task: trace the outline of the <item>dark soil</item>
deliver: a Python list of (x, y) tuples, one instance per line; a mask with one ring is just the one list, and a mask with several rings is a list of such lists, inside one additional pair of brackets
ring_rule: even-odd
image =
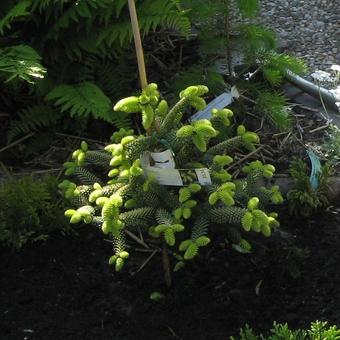
[[(122, 273), (115, 274), (106, 262), (112, 251), (110, 243), (103, 241), (102, 233), (88, 227), (81, 229), (78, 236), (68, 237), (54, 237), (44, 243), (37, 243), (20, 253), (12, 254), (2, 251), (0, 262), (0, 339), (99, 339), (130, 340), (157, 339), (205, 339), (221, 340), (237, 334), (240, 327), (247, 323), (259, 331), (267, 330), (274, 320), (288, 323), (293, 327), (307, 327), (310, 322), (317, 319), (340, 325), (340, 212), (334, 207), (310, 220), (286, 219), (280, 232), (265, 240), (261, 238), (253, 240), (254, 250), (253, 254), (239, 254), (221, 239), (195, 262), (174, 275), (174, 286), (169, 290), (165, 289), (162, 282), (162, 271), (159, 258), (155, 256), (144, 269), (137, 273), (139, 267), (150, 254), (134, 253)], [(167, 295), (163, 301), (156, 302), (149, 299), (150, 293), (157, 290)]]

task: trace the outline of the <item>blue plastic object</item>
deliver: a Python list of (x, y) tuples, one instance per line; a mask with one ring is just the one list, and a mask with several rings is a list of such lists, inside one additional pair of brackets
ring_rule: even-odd
[(309, 150), (307, 150), (307, 153), (310, 159), (312, 167), (310, 177), (310, 182), (311, 184), (313, 189), (317, 189), (319, 185), (319, 175), (321, 171), (321, 163), (319, 158), (313, 151)]

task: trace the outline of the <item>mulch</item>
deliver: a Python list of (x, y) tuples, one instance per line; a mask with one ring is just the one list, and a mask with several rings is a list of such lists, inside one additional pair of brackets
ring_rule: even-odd
[[(301, 220), (290, 218), (284, 208), (281, 213), (282, 227), (269, 239), (254, 237), (252, 254), (241, 254), (232, 249), (221, 234), (215, 236), (214, 245), (204, 252), (198, 259), (175, 274), (173, 286), (167, 290), (164, 285), (160, 258), (156, 256), (141, 270), (136, 272), (150, 254), (135, 252), (122, 272), (117, 274), (107, 264), (112, 251), (110, 243), (105, 241), (101, 232), (88, 226), (79, 229), (77, 235), (69, 236), (54, 235), (44, 243), (36, 243), (18, 253), (10, 253), (3, 249), (0, 253), (0, 336), (2, 340), (27, 339), (102, 339), (127, 340), (204, 339), (221, 340), (238, 334), (239, 328), (247, 323), (258, 331), (267, 331), (274, 321), (288, 322), (291, 327), (306, 327), (314, 320), (326, 320), (340, 327), (340, 213), (338, 204), (308, 220)], [(154, 290), (163, 293), (166, 298), (157, 302), (148, 298)]]

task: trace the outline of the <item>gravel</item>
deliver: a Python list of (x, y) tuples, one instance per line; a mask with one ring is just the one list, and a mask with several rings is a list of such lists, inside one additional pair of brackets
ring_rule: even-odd
[(302, 58), (308, 65), (311, 73), (315, 70), (319, 70), (329, 71), (332, 64), (340, 64), (340, 0), (260, 0), (261, 8), (256, 20), (259, 23), (274, 30), (278, 35), (281, 47), (284, 51)]

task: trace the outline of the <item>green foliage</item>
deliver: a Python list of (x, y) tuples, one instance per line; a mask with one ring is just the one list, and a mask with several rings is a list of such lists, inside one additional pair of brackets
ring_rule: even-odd
[(282, 53), (278, 53), (273, 50), (259, 49), (256, 54), (260, 61), (260, 65), (262, 66), (264, 74), (268, 81), (274, 85), (278, 85), (282, 83), (284, 75), (288, 70), (297, 74), (304, 74), (307, 70), (306, 66), (302, 60), (292, 56)]
[(258, 0), (237, 0), (237, 4), (239, 9), (243, 15), (247, 17), (251, 17), (255, 16), (259, 8), (259, 4)]
[[(182, 71), (178, 77), (178, 81), (182, 80), (185, 87), (187, 79), (198, 79), (202, 73), (202, 69), (209, 69), (209, 65), (213, 69), (215, 65), (211, 65), (211, 60), (225, 57), (226, 67), (227, 83), (236, 84), (238, 88), (249, 90), (249, 94), (256, 102), (256, 110), (271, 124), (280, 130), (287, 130), (290, 126), (291, 115), (286, 100), (276, 89), (282, 82), (288, 70), (298, 74), (306, 72), (306, 66), (300, 59), (276, 51), (277, 41), (275, 33), (268, 28), (258, 25), (252, 20), (257, 14), (260, 4), (259, 0), (236, 0), (236, 8), (241, 13), (243, 19), (239, 25), (232, 25), (232, 18), (235, 14), (235, 7), (228, 1), (221, 0), (215, 1), (200, 1), (184, 1), (185, 5), (191, 9), (192, 20), (198, 23), (198, 37), (200, 45), (200, 59), (197, 65), (193, 65), (187, 70)], [(234, 75), (244, 77), (244, 73), (236, 74), (239, 72), (233, 64), (234, 56), (240, 54), (246, 71), (251, 70), (248, 75), (253, 71), (262, 76), (260, 81), (258, 76), (249, 78), (247, 82), (243, 82)], [(210, 79), (208, 73), (201, 83)], [(177, 86), (176, 79), (172, 86)], [(239, 34), (235, 40), (235, 32)], [(214, 91), (221, 91), (217, 87)], [(216, 77), (215, 84), (219, 78)]]
[(40, 179), (35, 179), (32, 177), (26, 177), (16, 180), (12, 179), (0, 184), (0, 244), (9, 248), (18, 250), (28, 243), (44, 240), (55, 230), (64, 231), (67, 225), (63, 213), (64, 205), (58, 194), (57, 180), (53, 177), (48, 177)]
[(287, 196), (289, 204), (289, 210), (291, 214), (298, 216), (309, 217), (319, 209), (327, 207), (329, 203), (327, 198), (328, 184), (328, 179), (332, 172), (332, 167), (330, 163), (324, 164), (318, 177), (319, 181), (319, 186), (315, 189), (312, 187), (308, 173), (308, 168), (306, 163), (300, 159), (294, 159), (291, 164), (290, 169), (290, 173), (294, 182), (293, 188), (288, 192)]
[(264, 53), (264, 51), (271, 51), (276, 48), (277, 40), (276, 42), (276, 37), (274, 32), (267, 28), (252, 24), (244, 24), (239, 27), (241, 33), (244, 40), (250, 43), (245, 47), (245, 55), (248, 61), (249, 62), (253, 62), (255, 57), (259, 55), (259, 51), (260, 52)]
[[(278, 227), (277, 214), (265, 210), (266, 203), (282, 203), (282, 197), (277, 188), (257, 188), (258, 179), (271, 178), (275, 170), (274, 166), (256, 161), (250, 163), (242, 169), (246, 177), (237, 180), (224, 168), (234, 162), (232, 156), (238, 149), (254, 151), (259, 141), (257, 134), (249, 131), (242, 125), (232, 127), (237, 136), (221, 141), (216, 138), (226, 126), (231, 124), (229, 119), (232, 115), (231, 110), (213, 110), (215, 116), (225, 122), (215, 129), (209, 120), (198, 120), (185, 125), (180, 121), (189, 107), (202, 108), (206, 106), (203, 96), (207, 94), (209, 88), (201, 85), (191, 86), (180, 92), (178, 101), (170, 110), (165, 100), (161, 98), (156, 84), (151, 83), (138, 95), (124, 98), (115, 105), (116, 110), (142, 116), (142, 121), (148, 136), (134, 134), (133, 130), (120, 129), (112, 135), (112, 143), (100, 151), (89, 150), (85, 141), (72, 155), (72, 161), (65, 163), (66, 175), (72, 176), (74, 183), (66, 180), (59, 185), (67, 199), (78, 198), (73, 209), (69, 209), (65, 213), (72, 223), (94, 223), (100, 226), (103, 232), (119, 240), (118, 246), (114, 244), (114, 252), (109, 262), (115, 266), (116, 270), (121, 270), (127, 258), (124, 240), (121, 236), (124, 231), (139, 229), (162, 242), (164, 246), (174, 250), (173, 255), (178, 261), (174, 267), (175, 271), (179, 270), (185, 262), (198, 256), (200, 250), (210, 244), (209, 229), (219, 225), (223, 228), (228, 238), (240, 248), (249, 250), (251, 246), (241, 235), (252, 231), (268, 237), (273, 229)], [(175, 164), (180, 154), (182, 169), (205, 168), (210, 174), (212, 185), (203, 185), (194, 180), (183, 186), (164, 186), (158, 183), (155, 177), (142, 166), (147, 152), (155, 152), (164, 151), (165, 147), (171, 146)], [(257, 196), (264, 196), (266, 200), (260, 200)]]
[(10, 29), (11, 27), (11, 23), (15, 20), (21, 17), (29, 15), (31, 13), (26, 9), (29, 9), (33, 1), (29, 0), (23, 0), (18, 3), (13, 7), (9, 10), (5, 16), (1, 18), (0, 23), (0, 34), (3, 35), (5, 29)]
[(29, 83), (33, 84), (35, 80), (40, 78), (44, 78), (46, 70), (41, 64), (42, 59), (34, 49), (29, 46), (25, 45), (18, 45), (0, 49), (0, 76), (5, 78), (7, 82), (17, 78), (23, 79)]
[(175, 77), (174, 81), (171, 82), (169, 90), (173, 93), (178, 93), (183, 87), (187, 87), (194, 83), (204, 84), (210, 89), (212, 93), (217, 93), (223, 90), (224, 86), (224, 81), (223, 77), (217, 70), (215, 66), (208, 66), (196, 64), (191, 66), (190, 66), (181, 72)]
[(287, 130), (291, 125), (291, 121), (292, 121), (289, 107), (287, 107), (285, 97), (281, 94), (276, 92), (266, 91), (261, 91), (258, 95), (256, 102), (256, 110), (260, 113), (274, 126), (281, 130)]
[(326, 140), (321, 147), (322, 150), (330, 163), (335, 164), (339, 162), (340, 160), (340, 129), (335, 125), (331, 125), (328, 131)]
[[(64, 117), (98, 118), (114, 124), (119, 128), (131, 126), (131, 118), (125, 114), (112, 112), (112, 101), (130, 92), (137, 82), (135, 54), (132, 39), (132, 31), (127, 3), (127, 0), (83, 0), (79, 1), (63, 0), (3, 0), (0, 6), (0, 36), (2, 42), (0, 48), (0, 73), (1, 85), (0, 107), (4, 106), (14, 122), (9, 129), (8, 141), (22, 134), (55, 125)], [(136, 3), (141, 31), (145, 38), (157, 30), (176, 30), (184, 35), (188, 34), (190, 27), (187, 11), (181, 8), (180, 0), (143, 0)], [(51, 115), (45, 117), (47, 111)]]
[(71, 116), (87, 116), (91, 114), (96, 118), (100, 118), (110, 122), (112, 121), (111, 102), (109, 98), (103, 93), (99, 87), (92, 83), (86, 82), (80, 84), (70, 85), (61, 85), (55, 88), (46, 96), (46, 100), (50, 100), (55, 101), (55, 105), (60, 106), (61, 112), (69, 111)]
[(27, 108), (22, 110), (18, 115), (18, 120), (11, 120), (7, 135), (9, 143), (22, 134), (28, 134), (29, 132), (36, 131), (40, 129), (49, 127), (56, 123), (56, 122), (61, 116), (61, 112), (55, 110), (49, 106), (43, 103), (39, 103), (32, 107)]
[(322, 340), (320, 339), (335, 340), (340, 339), (340, 330), (335, 326), (329, 326), (327, 322), (318, 321), (312, 322), (310, 328), (307, 330), (291, 330), (287, 324), (279, 324), (274, 321), (273, 327), (270, 331), (271, 334), (267, 336), (262, 335), (257, 335), (248, 325), (240, 330), (240, 336), (236, 338), (237, 337), (231, 337), (230, 340), (282, 340)]

